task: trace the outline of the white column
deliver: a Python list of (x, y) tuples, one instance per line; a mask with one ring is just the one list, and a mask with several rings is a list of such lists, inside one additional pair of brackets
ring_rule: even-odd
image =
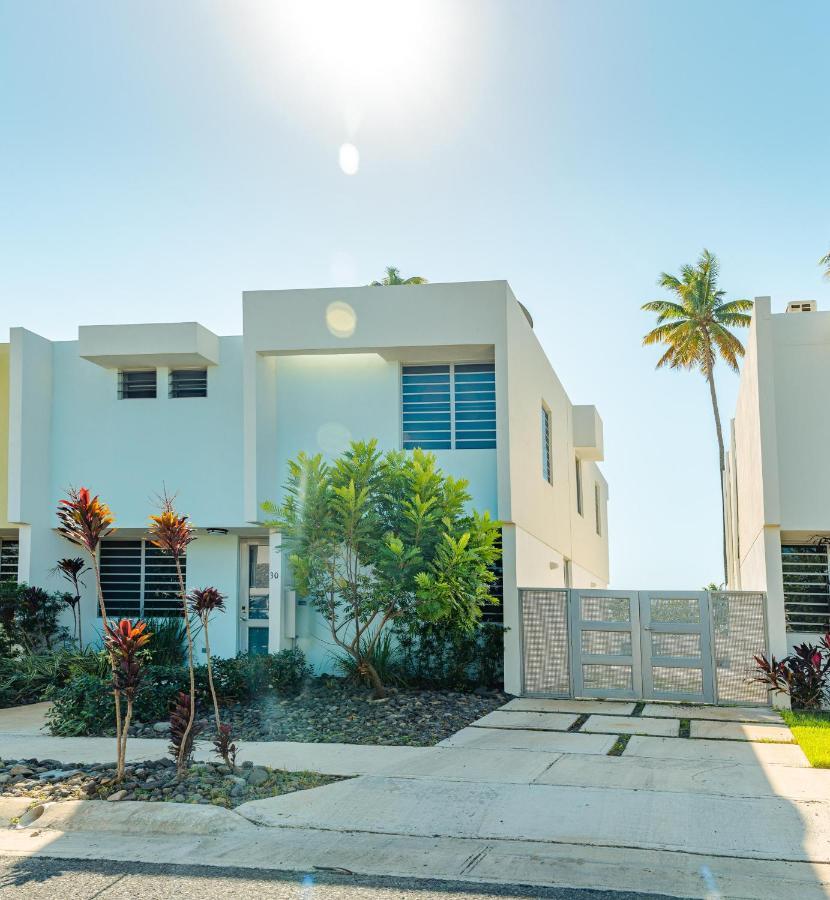
[(282, 590), (283, 583), (282, 570), (281, 533), (272, 529), (269, 534), (269, 652), (277, 652), (283, 648), (283, 619)]
[(503, 600), (503, 623), (505, 627), (504, 640), (504, 679), (506, 692), (517, 695), (521, 693), (522, 673), (516, 554), (516, 528), (512, 523), (502, 528)]

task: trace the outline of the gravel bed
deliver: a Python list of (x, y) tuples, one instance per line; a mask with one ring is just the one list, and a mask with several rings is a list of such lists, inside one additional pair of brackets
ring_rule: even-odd
[(136, 800), (216, 805), (232, 809), (242, 803), (324, 785), (341, 779), (337, 777), (308, 772), (290, 772), (244, 763), (233, 771), (223, 764), (207, 762), (192, 765), (184, 778), (178, 780), (175, 764), (170, 758), (134, 763), (126, 767), (124, 780), (119, 784), (115, 779), (115, 766), (105, 764), (70, 764), (52, 760), (25, 759), (21, 760), (0, 760), (0, 796), (28, 797), (37, 802), (83, 799), (102, 799), (110, 801)]
[[(480, 691), (471, 693), (423, 690), (391, 690), (388, 699), (373, 701), (371, 692), (341, 679), (324, 677), (310, 680), (299, 694), (292, 696), (271, 695), (245, 706), (238, 704), (223, 709), (222, 718), (232, 724), (235, 739), (243, 741), (284, 741), (386, 745), (432, 746), (506, 703), (511, 697), (499, 691)], [(139, 736), (158, 737), (165, 734), (164, 722), (134, 727), (131, 732)], [(211, 735), (213, 728), (212, 720), (205, 715), (200, 720), (204, 736)]]

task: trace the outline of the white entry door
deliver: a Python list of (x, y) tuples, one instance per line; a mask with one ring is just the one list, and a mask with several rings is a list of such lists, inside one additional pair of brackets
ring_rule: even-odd
[(240, 587), (240, 649), (244, 652), (255, 654), (264, 654), (268, 652), (269, 642), (269, 625), (270, 613), (269, 604), (270, 582), (269, 549), (268, 540), (246, 540), (241, 542)]

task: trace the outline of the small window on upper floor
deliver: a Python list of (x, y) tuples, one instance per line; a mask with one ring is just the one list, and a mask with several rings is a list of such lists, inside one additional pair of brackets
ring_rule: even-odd
[(119, 384), (118, 393), (119, 399), (155, 398), (157, 394), (156, 383), (156, 369), (142, 369), (140, 370), (119, 370)]
[(169, 375), (169, 398), (198, 398), (207, 396), (207, 369), (171, 369)]
[(577, 511), (580, 516), (584, 515), (583, 508), (583, 495), (582, 472), (582, 461), (577, 457), (575, 460), (575, 474), (576, 496), (576, 505)]
[(552, 485), (552, 471), (551, 438), (550, 413), (546, 407), (542, 406), (541, 411), (541, 436), (542, 458), (542, 472), (544, 480)]
[(595, 483), (594, 499), (595, 501), (595, 512), (596, 532), (600, 537), (602, 534), (602, 522), (601, 499), (601, 491), (599, 483)]

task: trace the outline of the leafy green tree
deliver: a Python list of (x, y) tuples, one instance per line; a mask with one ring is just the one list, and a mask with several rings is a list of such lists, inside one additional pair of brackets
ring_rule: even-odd
[(371, 282), (370, 286), (414, 285), (425, 284), (429, 282), (426, 278), (419, 276), (413, 276), (404, 280), (401, 276), (398, 268), (389, 266), (385, 270), (386, 274), (382, 279)]
[[(723, 475), (725, 468), (725, 450), (714, 376), (715, 361), (720, 357), (733, 371), (738, 372), (738, 360), (745, 352), (741, 342), (729, 328), (749, 326), (751, 319), (752, 300), (744, 299), (724, 301), (725, 292), (718, 289), (719, 264), (716, 256), (704, 249), (696, 265), (687, 264), (681, 268), (680, 277), (663, 272), (658, 280), (659, 285), (674, 294), (675, 300), (655, 300), (642, 305), (643, 310), (657, 313), (657, 326), (643, 337), (643, 345), (664, 344), (667, 348), (657, 363), (657, 368), (666, 367), (701, 371), (709, 387), (717, 438), (719, 457), (720, 491), (723, 505)], [(723, 553), (724, 577), (727, 577), (725, 522), (724, 516)]]
[(467, 512), (467, 481), (446, 476), (437, 466), (435, 456), (421, 450), (379, 452), (376, 441), (356, 442), (332, 463), (302, 453), (290, 463), (283, 504), (264, 503), (265, 514), (274, 517), (265, 524), (281, 530), (296, 588), (326, 620), (334, 643), (354, 660), (358, 673), (369, 681), (377, 698), (387, 695), (382, 680), (372, 664), (372, 652), (388, 624), (408, 617), (435, 622), (452, 622), (465, 629), (475, 628), (485, 604), (498, 602), (488, 592), (494, 577), (491, 567), (499, 559), (499, 525), (485, 513)]

